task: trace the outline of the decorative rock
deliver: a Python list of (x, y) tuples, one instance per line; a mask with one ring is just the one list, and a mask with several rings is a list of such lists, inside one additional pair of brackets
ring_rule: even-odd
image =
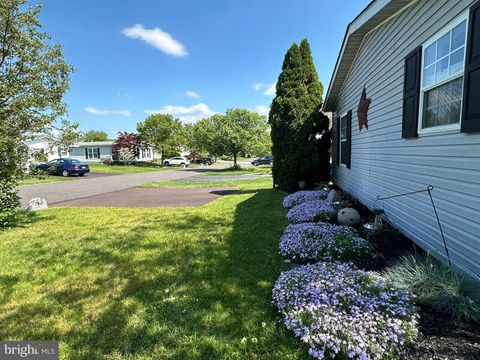
[(333, 189), (331, 189), (327, 197), (327, 201), (334, 202), (339, 201), (341, 200), (339, 195), (337, 191)]
[(27, 210), (31, 211), (35, 211), (48, 209), (48, 206), (46, 200), (42, 198), (32, 198), (28, 203)]
[(355, 226), (359, 224), (360, 222), (360, 215), (357, 210), (356, 210), (352, 208), (344, 208), (339, 211), (337, 217), (339, 224), (344, 225)]

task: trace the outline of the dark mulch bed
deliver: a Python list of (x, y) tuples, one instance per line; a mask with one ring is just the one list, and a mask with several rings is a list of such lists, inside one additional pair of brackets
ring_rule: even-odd
[(480, 325), (459, 325), (448, 319), (443, 318), (441, 315), (428, 313), (422, 310), (420, 322), (420, 334), (416, 344), (408, 349), (406, 353), (402, 358), (408, 360), (453, 359), (480, 360)]
[[(471, 360), (480, 360), (480, 324), (459, 324), (441, 314), (433, 313), (426, 309), (420, 309), (420, 333), (416, 344), (408, 348), (402, 359), (409, 360), (433, 360), (437, 359), (448, 360), (460, 359)], [(370, 240), (377, 248), (377, 255), (372, 259), (358, 265), (367, 270), (382, 271), (401, 256), (410, 253), (420, 253), (424, 251), (410, 240), (394, 229), (385, 226), (383, 230), (372, 234), (361, 230), (362, 235)], [(358, 203), (353, 206), (360, 212), (363, 219), (373, 220), (371, 212)]]

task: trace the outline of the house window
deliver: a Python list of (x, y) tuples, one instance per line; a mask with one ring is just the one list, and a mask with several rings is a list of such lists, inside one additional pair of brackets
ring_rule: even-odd
[(346, 166), (348, 161), (348, 153), (347, 149), (348, 143), (348, 128), (347, 126), (349, 118), (348, 114), (345, 114), (344, 116), (340, 118), (340, 151), (340, 164)]
[(443, 130), (452, 130), (460, 128), (463, 92), (467, 29), (467, 14), (465, 14), (423, 45), (421, 88), (419, 133)]
[(86, 155), (87, 153), (87, 159), (100, 159), (99, 148), (87, 148)]

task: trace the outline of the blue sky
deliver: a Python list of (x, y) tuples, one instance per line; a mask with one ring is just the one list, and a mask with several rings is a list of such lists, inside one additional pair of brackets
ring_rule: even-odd
[(347, 25), (369, 2), (369, 0), (241, 0), (177, 0), (165, 1), (143, 0), (84, 0), (80, 1), (44, 0), (41, 20), (44, 30), (52, 35), (54, 41), (63, 43), (66, 60), (77, 68), (71, 79), (71, 87), (64, 100), (68, 104), (70, 121), (79, 122), (82, 130), (104, 130), (112, 137), (116, 131), (135, 131), (136, 123), (155, 111), (169, 112), (187, 123), (213, 113), (221, 113), (230, 107), (241, 107), (262, 112), (267, 110), (273, 97), (271, 85), (276, 82), (286, 49), (306, 36), (310, 42), (317, 71), (326, 91)]

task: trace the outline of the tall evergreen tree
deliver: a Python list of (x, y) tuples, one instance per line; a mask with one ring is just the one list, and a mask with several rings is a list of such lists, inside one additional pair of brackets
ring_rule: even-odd
[(323, 88), (319, 80), (314, 66), (308, 41), (304, 39), (299, 46), (294, 43), (287, 52), (277, 84), (277, 93), (273, 101), (269, 117), (269, 121), (272, 129), (271, 133), (273, 145), (272, 150), (274, 161), (273, 171), (274, 183), (284, 190), (290, 191), (296, 189), (299, 181), (304, 180), (311, 186), (320, 179), (319, 160), (317, 149), (317, 133), (321, 117), (319, 112), (322, 101)]

